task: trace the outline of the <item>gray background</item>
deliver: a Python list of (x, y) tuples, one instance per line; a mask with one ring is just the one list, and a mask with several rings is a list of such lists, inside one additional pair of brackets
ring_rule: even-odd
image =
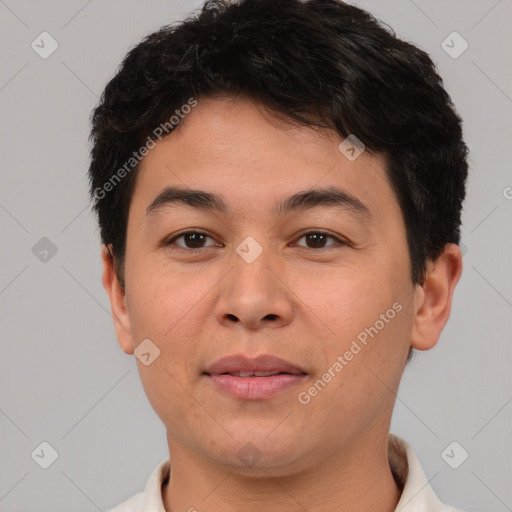
[[(2, 246), (0, 285), (1, 326), (0, 395), (1, 460), (0, 467), (0, 511), (91, 511), (108, 509), (142, 489), (152, 469), (168, 454), (163, 426), (146, 401), (133, 358), (123, 354), (116, 342), (106, 294), (102, 288), (98, 232), (88, 205), (87, 186), (89, 113), (129, 47), (163, 24), (182, 17), (201, 1), (52, 1), (0, 0), (1, 46), (2, 64), (0, 73), (1, 159), (0, 223)], [(435, 350), (417, 353), (405, 372), (398, 397), (391, 430), (407, 439), (416, 451), (432, 485), (442, 500), (468, 511), (512, 511), (512, 447), (511, 316), (512, 309), (511, 234), (512, 184), (510, 151), (512, 98), (511, 59), (512, 1), (373, 1), (356, 2), (393, 27), (399, 36), (413, 42), (431, 54), (458, 109), (465, 120), (465, 136), (472, 153), (467, 202), (463, 218), (464, 272), (454, 298), (453, 314)], [(42, 59), (30, 46), (42, 31), (48, 31), (60, 46), (48, 59)], [(454, 440), (470, 454), (458, 469), (451, 469), (440, 454)], [(440, 45), (455, 30), (469, 43), (469, 48), (455, 60)], [(46, 471), (30, 455), (45, 440), (60, 454)], [(49, 242), (37, 242), (45, 236), (58, 248), (56, 254), (41, 252)]]

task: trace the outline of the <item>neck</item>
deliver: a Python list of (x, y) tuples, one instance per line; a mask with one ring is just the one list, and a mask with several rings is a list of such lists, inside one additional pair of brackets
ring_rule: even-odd
[(240, 510), (247, 512), (259, 512), (263, 509), (272, 512), (302, 512), (307, 509), (322, 512), (372, 510), (376, 512), (393, 512), (399, 500), (401, 492), (394, 479), (389, 465), (387, 433), (374, 439), (357, 439), (345, 450), (331, 454), (318, 463), (294, 472), (281, 468), (262, 468), (251, 476), (235, 467), (221, 467), (213, 461), (205, 459), (177, 442), (172, 437), (168, 437), (171, 456), (171, 474), (169, 480), (162, 490), (165, 512), (204, 510), (211, 512), (234, 512)]

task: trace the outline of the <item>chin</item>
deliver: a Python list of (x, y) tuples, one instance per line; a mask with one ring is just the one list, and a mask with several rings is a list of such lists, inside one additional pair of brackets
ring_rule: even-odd
[[(237, 431), (238, 435), (231, 437), (227, 435), (222, 444), (222, 451), (209, 454), (220, 464), (228, 466), (238, 473), (249, 476), (269, 476), (267, 470), (274, 475), (276, 471), (286, 475), (292, 471), (301, 455), (297, 450), (298, 446), (304, 446), (298, 435), (294, 436), (289, 432), (283, 432), (279, 435), (271, 429), (259, 429), (252, 432), (250, 428)], [(215, 443), (217, 447), (221, 444)]]

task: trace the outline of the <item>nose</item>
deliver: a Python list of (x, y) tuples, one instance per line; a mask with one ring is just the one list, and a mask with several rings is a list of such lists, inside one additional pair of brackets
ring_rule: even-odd
[(219, 296), (215, 308), (215, 314), (218, 322), (225, 326), (231, 327), (235, 324), (254, 330), (262, 328), (273, 328), (282, 327), (290, 323), (293, 316), (294, 307), (293, 302), (293, 293), (286, 281), (286, 271), (284, 267), (284, 261), (279, 262), (278, 257), (271, 249), (267, 248), (251, 263), (236, 254), (232, 261), (233, 267), (221, 284), (219, 291)]

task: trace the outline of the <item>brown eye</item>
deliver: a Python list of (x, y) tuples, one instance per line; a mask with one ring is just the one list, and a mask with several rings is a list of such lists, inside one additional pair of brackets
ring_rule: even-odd
[[(205, 245), (205, 240), (211, 237), (202, 232), (194, 231), (189, 231), (178, 235), (166, 242), (165, 245), (172, 245), (174, 244), (181, 248), (188, 249), (199, 249), (212, 246)], [(181, 239), (184, 243), (176, 243), (176, 241)]]
[[(343, 241), (332, 235), (319, 231), (312, 231), (303, 233), (300, 239), (306, 239), (306, 247), (313, 249), (320, 249), (337, 245), (346, 245)], [(336, 242), (333, 244), (326, 245), (328, 239), (332, 239)], [(298, 245), (305, 246), (300, 244)]]

